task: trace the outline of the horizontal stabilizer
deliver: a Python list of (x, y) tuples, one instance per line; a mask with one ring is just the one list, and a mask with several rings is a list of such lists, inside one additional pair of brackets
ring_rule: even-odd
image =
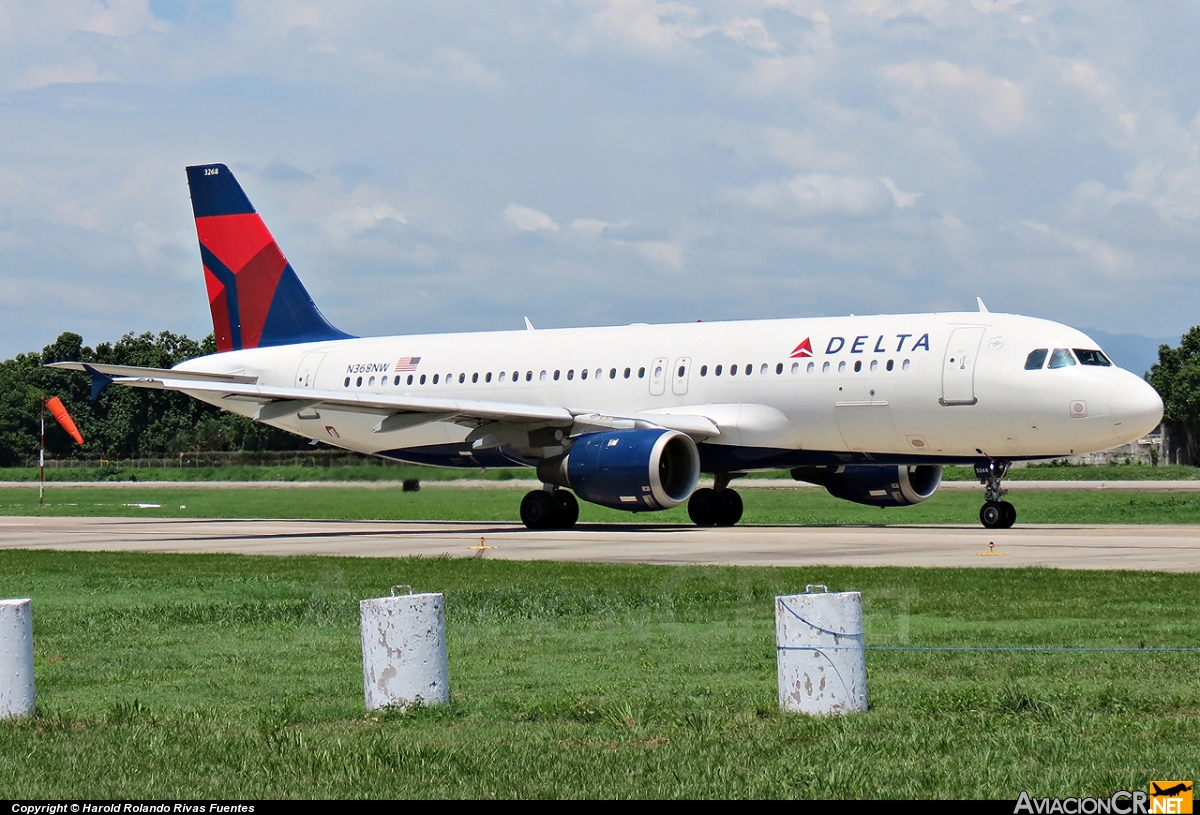
[(240, 374), (201, 372), (146, 367), (74, 362), (57, 362), (48, 364), (45, 367), (88, 372), (94, 376), (97, 372), (112, 378), (144, 378), (157, 379), (168, 378), (176, 380), (217, 381), (234, 383), (251, 384), (257, 382), (257, 377)]

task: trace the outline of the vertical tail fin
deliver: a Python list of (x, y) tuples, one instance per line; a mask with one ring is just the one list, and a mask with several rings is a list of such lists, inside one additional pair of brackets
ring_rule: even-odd
[(221, 163), (186, 167), (218, 352), (348, 338), (324, 319), (265, 225), (229, 169)]

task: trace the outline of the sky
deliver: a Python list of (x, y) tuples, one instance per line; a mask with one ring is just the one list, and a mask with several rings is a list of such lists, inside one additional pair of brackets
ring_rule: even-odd
[(91, 346), (133, 332), (171, 330), (199, 338), (212, 331), (183, 167), (216, 161), (230, 166), (325, 315), (337, 328), (359, 335), (522, 328), (524, 315), (542, 327), (975, 309), (977, 295), (993, 310), (1045, 317), (1112, 337), (1175, 338), (1200, 321), (1200, 6), (1194, 2), (1007, 0), (686, 0), (543, 0), (539, 2), (187, 2), (176, 0), (0, 0), (0, 359), (47, 344), (64, 331), (78, 331)]

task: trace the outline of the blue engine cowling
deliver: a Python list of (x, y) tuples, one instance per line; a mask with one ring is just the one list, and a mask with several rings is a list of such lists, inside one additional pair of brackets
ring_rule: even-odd
[(687, 501), (698, 484), (700, 469), (699, 453), (693, 440), (681, 432), (664, 429), (630, 429), (586, 434), (575, 439), (566, 455), (543, 461), (538, 467), (538, 475), (544, 482), (571, 488), (580, 499), (611, 508), (632, 511), (646, 511), (668, 509)]
[(847, 465), (835, 467), (800, 467), (790, 471), (793, 479), (822, 485), (834, 497), (862, 504), (884, 507), (918, 504), (931, 497), (939, 485), (942, 475), (942, 465)]

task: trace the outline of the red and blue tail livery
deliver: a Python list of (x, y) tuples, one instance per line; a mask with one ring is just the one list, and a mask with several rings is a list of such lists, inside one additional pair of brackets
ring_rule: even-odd
[(351, 338), (325, 320), (228, 167), (220, 163), (186, 167), (218, 352)]

